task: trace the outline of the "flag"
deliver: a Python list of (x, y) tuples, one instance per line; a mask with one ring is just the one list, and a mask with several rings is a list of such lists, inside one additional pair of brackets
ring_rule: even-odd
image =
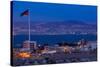
[(28, 12), (30, 11), (26, 10), (20, 14), (22, 15), (20, 16), (26, 16), (30, 13)]

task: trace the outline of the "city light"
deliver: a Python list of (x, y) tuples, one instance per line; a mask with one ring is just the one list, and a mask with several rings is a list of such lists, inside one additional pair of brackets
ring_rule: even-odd
[(21, 58), (30, 58), (31, 56), (31, 54), (27, 52), (21, 52), (17, 55)]

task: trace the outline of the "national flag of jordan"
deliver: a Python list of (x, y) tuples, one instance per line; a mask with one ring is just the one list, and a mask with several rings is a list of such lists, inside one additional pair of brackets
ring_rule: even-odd
[(25, 11), (21, 13), (21, 16), (27, 16), (29, 14), (29, 10), (25, 10)]

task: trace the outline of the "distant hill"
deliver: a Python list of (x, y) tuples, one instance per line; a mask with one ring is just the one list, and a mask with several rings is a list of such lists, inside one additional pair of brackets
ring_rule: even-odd
[[(79, 21), (69, 20), (69, 21), (55, 22), (31, 22), (31, 34), (52, 34), (50, 35), (57, 34), (96, 34), (97, 30), (97, 24), (90, 24), (85, 22)], [(21, 24), (23, 23), (17, 24), (18, 23), (14, 24), (14, 30), (13, 28), (14, 32), (14, 33), (19, 34), (28, 34), (28, 24)]]

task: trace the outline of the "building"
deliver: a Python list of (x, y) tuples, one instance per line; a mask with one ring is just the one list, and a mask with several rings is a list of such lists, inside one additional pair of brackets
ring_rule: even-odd
[(36, 41), (24, 41), (23, 44), (23, 50), (29, 50), (33, 52), (33, 51), (37, 49), (37, 45)]
[(82, 39), (77, 43), (80, 48), (86, 46), (87, 45), (87, 41), (83, 39)]

